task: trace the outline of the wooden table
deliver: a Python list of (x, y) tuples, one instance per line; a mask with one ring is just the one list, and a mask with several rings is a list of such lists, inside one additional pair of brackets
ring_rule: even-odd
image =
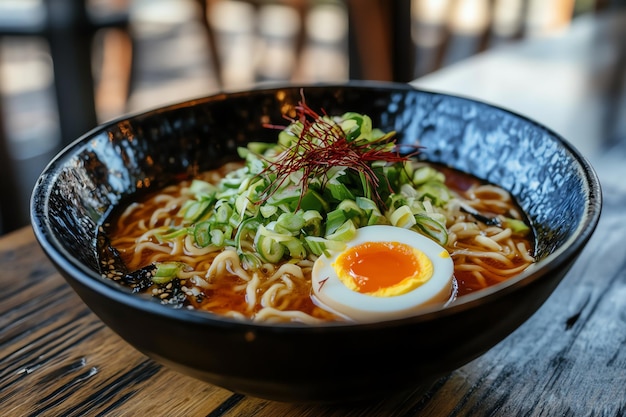
[[(625, 49), (626, 14), (603, 20), (599, 27), (594, 20), (584, 21), (571, 32), (549, 40), (527, 42), (508, 49), (496, 50), (415, 82), (422, 87), (446, 90), (485, 99), (532, 116), (563, 134), (585, 153), (598, 170), (605, 191), (604, 213), (594, 236), (566, 278), (539, 311), (510, 336), (481, 357), (446, 376), (422, 391), (369, 404), (322, 406), (283, 404), (245, 397), (190, 378), (164, 368), (131, 348), (92, 314), (48, 262), (28, 227), (0, 238), (0, 416), (144, 415), (149, 416), (451, 416), (624, 416), (626, 412), (626, 248), (626, 138)], [(613, 73), (617, 80), (605, 79)]]

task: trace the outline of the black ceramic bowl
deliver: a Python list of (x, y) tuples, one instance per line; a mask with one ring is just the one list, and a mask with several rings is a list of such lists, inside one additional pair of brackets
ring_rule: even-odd
[[(33, 192), (31, 214), (35, 234), (44, 251), (85, 303), (111, 328), (142, 353), (178, 371), (240, 393), (282, 401), (341, 401), (366, 399), (415, 387), (453, 370), (487, 351), (528, 319), (549, 296), (576, 259), (593, 232), (601, 211), (601, 191), (596, 175), (586, 160), (562, 138), (539, 124), (511, 112), (468, 99), (416, 90), (407, 85), (362, 83), (342, 85), (306, 86), (303, 91), (309, 106), (335, 114), (352, 110), (370, 115), (376, 127), (397, 131), (402, 144), (420, 142), (427, 160), (446, 164), (509, 189), (532, 221), (537, 237), (535, 252), (538, 262), (523, 274), (497, 286), (459, 299), (450, 307), (399, 320), (379, 323), (307, 326), (251, 324), (195, 311), (171, 309), (150, 297), (139, 296), (100, 276), (95, 245), (97, 230), (114, 207), (130, 196), (167, 185), (180, 175), (215, 168), (236, 156), (236, 148), (251, 140), (275, 140), (276, 131), (262, 127), (266, 122), (283, 123), (282, 115), (301, 99), (301, 87), (291, 86), (212, 96), (105, 123), (76, 141), (57, 156), (43, 172)], [(388, 358), (411, 358), (395, 363)]]

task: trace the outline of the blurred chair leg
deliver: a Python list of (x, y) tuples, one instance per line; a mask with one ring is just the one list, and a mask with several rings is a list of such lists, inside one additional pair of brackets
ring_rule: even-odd
[(91, 64), (92, 56), (93, 29), (89, 23), (89, 17), (86, 9), (85, 0), (46, 0), (46, 5), (49, 31), (48, 38), (53, 65), (60, 126), (63, 145), (69, 143), (97, 125), (92, 68)]
[(210, 23), (209, 15), (211, 7), (215, 0), (196, 0), (200, 8), (202, 15), (202, 21), (208, 37), (209, 53), (213, 67), (214, 75), (221, 88), (223, 85), (221, 75), (222, 66), (221, 65), (215, 31)]
[(411, 36), (411, 0), (348, 0), (350, 35), (350, 78), (388, 81), (405, 82), (411, 81), (415, 76), (415, 49)]
[(383, 0), (348, 0), (349, 30), (350, 79), (359, 79), (389, 81), (393, 78), (392, 51), (392, 42), (390, 34), (390, 2)]
[(24, 211), (27, 208), (21, 207), (18, 187), (16, 181), (16, 176), (14, 167), (14, 163), (11, 157), (8, 146), (8, 140), (3, 120), (2, 100), (0, 98), (0, 234), (6, 233), (16, 229), (20, 226), (24, 217)]
[(416, 47), (412, 38), (412, 32), (411, 27), (412, 23), (411, 6), (411, 0), (395, 0), (389, 2), (391, 19), (392, 46), (393, 80), (399, 82), (409, 82), (415, 78), (416, 58)]
[(117, 28), (108, 28), (101, 31), (101, 43), (100, 48), (102, 56), (100, 67), (100, 76), (96, 83), (95, 93), (96, 97), (96, 111), (99, 121), (109, 120), (126, 112), (131, 83), (133, 63), (133, 41), (128, 31)]

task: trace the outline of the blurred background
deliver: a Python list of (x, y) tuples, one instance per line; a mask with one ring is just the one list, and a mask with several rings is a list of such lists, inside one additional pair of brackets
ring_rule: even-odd
[(41, 170), (60, 149), (98, 124), (125, 114), (149, 110), (166, 104), (225, 91), (234, 91), (276, 82), (340, 82), (355, 79), (407, 82), (439, 70), (490, 48), (503, 48), (524, 38), (554, 36), (581, 16), (624, 6), (623, 0), (244, 0), (0, 0), (0, 235), (29, 223), (28, 204), (30, 193)]

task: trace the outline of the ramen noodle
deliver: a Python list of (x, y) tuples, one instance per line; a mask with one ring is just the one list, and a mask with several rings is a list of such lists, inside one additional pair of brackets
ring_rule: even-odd
[[(149, 271), (141, 282), (127, 279), (125, 275), (103, 262), (103, 275), (152, 295), (164, 303), (240, 319), (267, 322), (315, 323), (351, 319), (330, 309), (315, 296), (313, 289), (320, 290), (325, 280), (312, 289), (312, 272), (316, 261), (329, 253), (342, 251), (358, 231), (376, 224), (414, 231), (441, 245), (454, 262), (453, 287), (448, 301), (493, 285), (519, 274), (532, 263), (532, 231), (508, 191), (452, 169), (416, 160), (417, 149), (406, 155), (400, 153), (393, 140), (394, 132), (384, 133), (372, 127), (368, 116), (350, 113), (337, 117), (316, 114), (303, 105), (300, 117), (279, 133), (277, 144), (253, 143), (241, 151), (243, 163), (232, 163), (165, 188), (127, 206), (111, 218), (105, 231), (110, 245), (129, 271)], [(394, 241), (392, 237), (380, 237), (384, 241)]]

